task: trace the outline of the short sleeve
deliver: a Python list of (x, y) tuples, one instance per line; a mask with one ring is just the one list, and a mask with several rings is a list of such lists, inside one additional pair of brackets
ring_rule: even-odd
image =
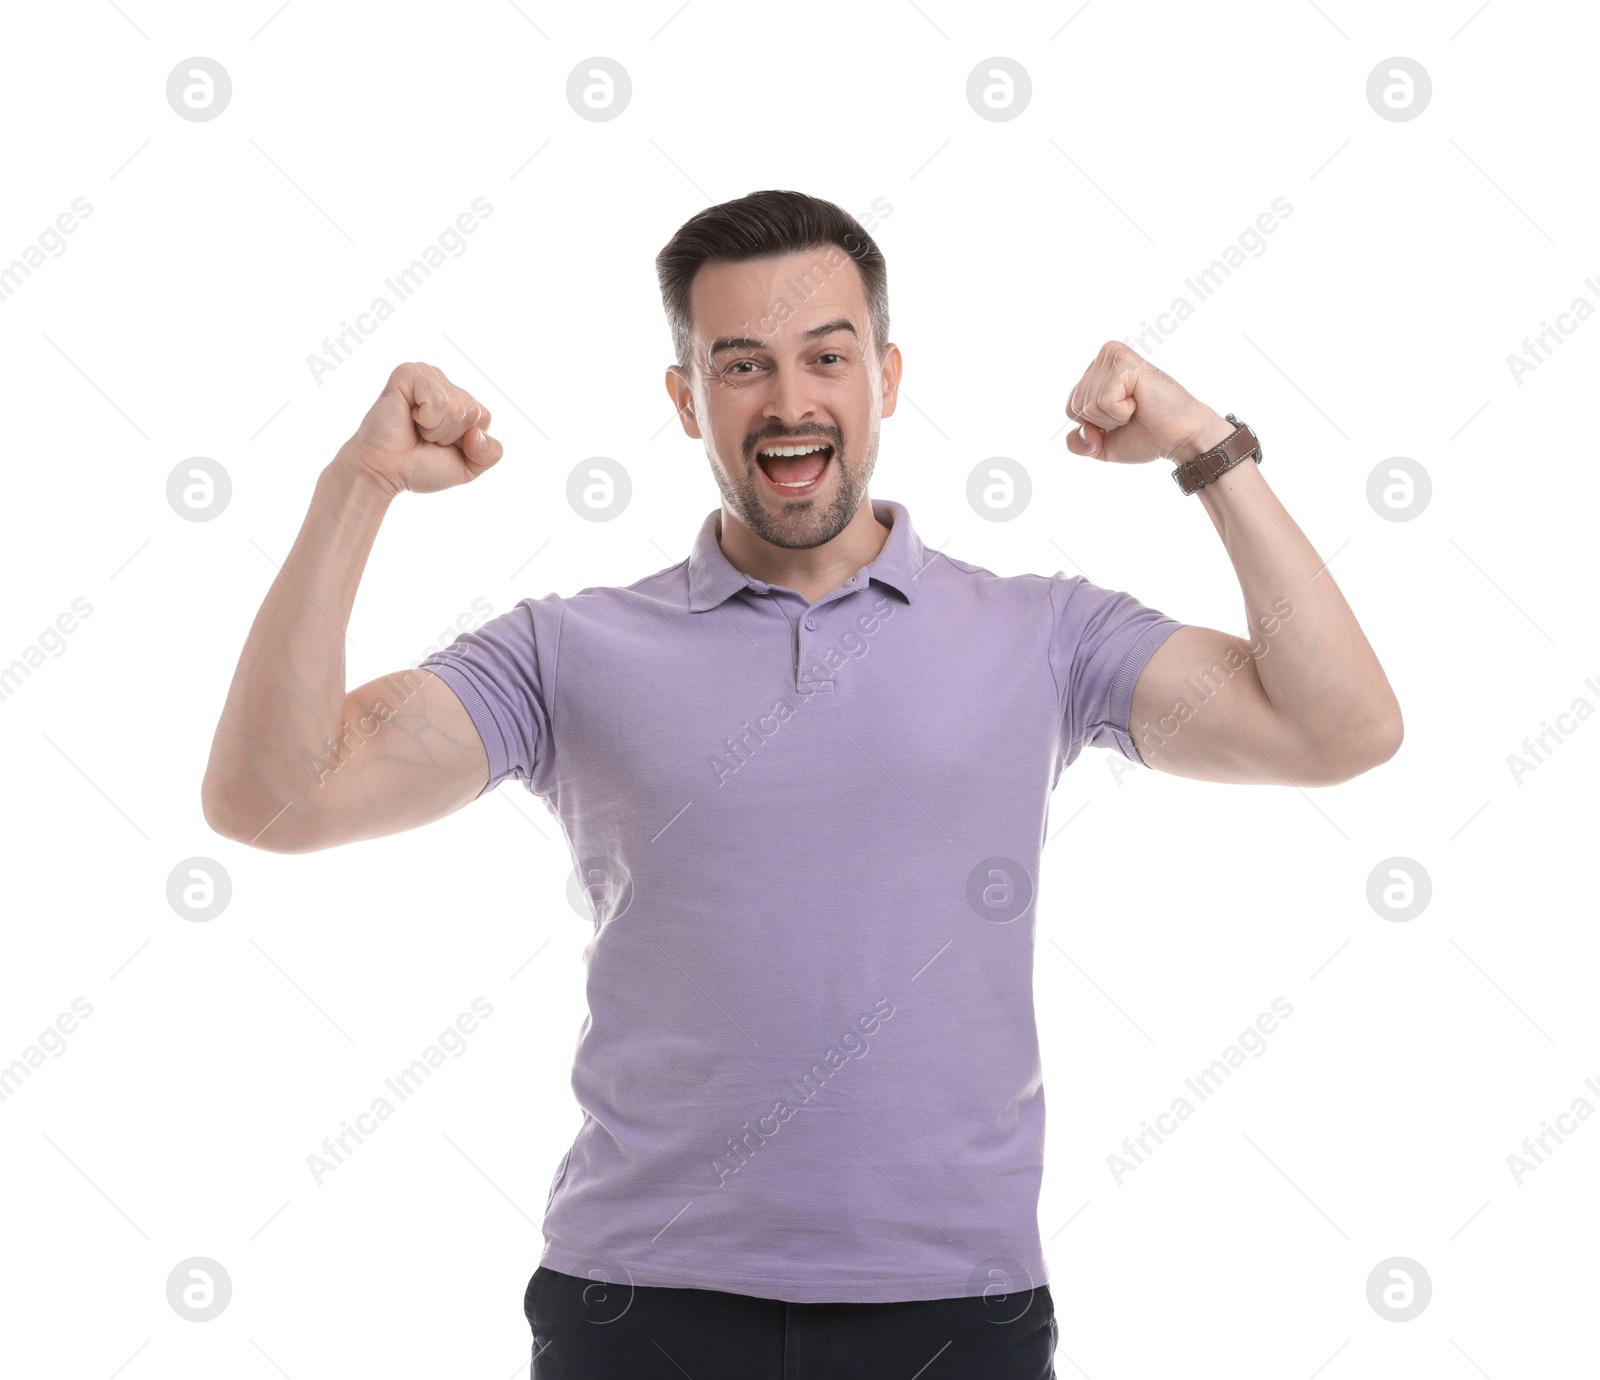
[(497, 787), (507, 776), (516, 776), (535, 794), (547, 794), (553, 751), (547, 698), (553, 697), (561, 615), (560, 597), (553, 595), (540, 599), (526, 599), (476, 629), (462, 632), (448, 645), (417, 663), (444, 681), (463, 703), (479, 733), (489, 760), (489, 779), (479, 797)]
[(1147, 765), (1138, 752), (1129, 729), (1134, 684), (1155, 651), (1183, 623), (1143, 603), (1127, 592), (1101, 588), (1081, 576), (1069, 577), (1059, 572), (1051, 581), (1053, 621), (1048, 659), (1059, 697), (1058, 706), (1062, 728), (1060, 768), (1070, 764), (1085, 745), (1114, 749), (1136, 764)]

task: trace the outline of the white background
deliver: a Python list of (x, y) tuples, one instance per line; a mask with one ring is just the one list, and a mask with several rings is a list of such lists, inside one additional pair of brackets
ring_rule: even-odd
[[(79, 997), (94, 1011), (0, 1106), (6, 1209), (0, 1368), (19, 1375), (526, 1375), (522, 1301), (550, 1179), (580, 1120), (568, 1086), (589, 928), (564, 900), (571, 862), (553, 818), (515, 782), (427, 830), (310, 855), (276, 856), (217, 838), (201, 819), (199, 783), (239, 649), (325, 465), (401, 360), (430, 360), (491, 405), (506, 458), (476, 485), (392, 505), (349, 624), (348, 684), (414, 663), (482, 599), (500, 614), (525, 596), (630, 582), (681, 559), (717, 496), (703, 448), (675, 425), (661, 379), (670, 351), (652, 260), (679, 224), (704, 206), (768, 186), (809, 191), (864, 217), (875, 198), (905, 376), (872, 491), (906, 503), (925, 542), (1000, 573), (1078, 571), (1185, 621), (1245, 633), (1237, 579), (1199, 500), (1181, 497), (1163, 465), (1106, 467), (1065, 451), (1066, 395), (1103, 341), (1133, 336), (1280, 196), (1294, 213), (1151, 357), (1217, 410), (1239, 412), (1264, 438), (1264, 475), (1336, 576), (1402, 702), (1407, 736), (1391, 763), (1323, 791), (1197, 784), (1085, 752), (1056, 791), (1038, 913), (1037, 998), (1051, 1126), (1041, 1213), (1067, 1375), (1536, 1376), (1590, 1355), (1597, 1130), (1587, 1121), (1518, 1184), (1506, 1158), (1599, 1080), (1593, 893), (1583, 862), (1600, 725), (1589, 719), (1519, 784), (1506, 758), (1579, 697), (1600, 705), (1588, 535), (1596, 512), (1593, 317), (1519, 383), (1506, 358), (1581, 295), (1600, 306), (1590, 96), (1600, 23), (1579, 5), (1145, 4), (586, 5), (183, 5), (125, 0), (9, 12), (0, 265), (19, 255), (79, 196), (93, 212), (0, 306), (7, 453), (0, 666), (82, 597), (93, 613), (0, 703), (8, 809), (0, 1064), (16, 1058)], [(494, 1004), (469, 1046), (319, 1186), (306, 1159), (479, 996)], [(306, 358), (480, 195), (494, 215), (337, 370), (316, 381)], [(1229, 1083), (1119, 1184), (1106, 1161), (1279, 996), (1295, 1010)], [(566, 503), (568, 471), (595, 454), (627, 467), (634, 501), (614, 522), (585, 522)], [(1034, 499), (1014, 522), (985, 522), (965, 501), (971, 468), (1001, 454), (1028, 468)], [(627, 68), (633, 100), (613, 122), (580, 120), (565, 99), (568, 72), (598, 54)], [(226, 67), (234, 95), (215, 121), (185, 122), (166, 103), (167, 74), (197, 54)], [(1033, 99), (1015, 120), (980, 120), (965, 98), (968, 73), (997, 54), (1029, 71)], [(192, 1323), (166, 1302), (168, 1273), (191, 1255), (224, 1265), (234, 1297), (215, 1321)], [(1365, 96), (1369, 72), (1396, 54), (1428, 70), (1433, 99), (1414, 121), (1379, 119)], [(232, 476), (231, 504), (212, 522), (183, 521), (166, 501), (168, 474), (202, 455)], [(1400, 1324), (1368, 1304), (1367, 1276), (1391, 1255), (1418, 1261), (1434, 1287), (1427, 1310)], [(225, 913), (197, 924), (167, 903), (168, 875), (189, 858), (214, 859), (233, 884)], [(1368, 474), (1400, 455), (1432, 476), (1427, 511), (1390, 522), (1367, 502)], [(1400, 856), (1431, 878), (1432, 903), (1400, 923), (1368, 904), (1368, 875)]]

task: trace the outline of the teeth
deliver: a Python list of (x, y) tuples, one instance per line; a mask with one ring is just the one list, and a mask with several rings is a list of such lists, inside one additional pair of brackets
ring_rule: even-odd
[(796, 445), (773, 447), (764, 449), (759, 453), (765, 456), (798, 456), (829, 448), (825, 442), (807, 445)]

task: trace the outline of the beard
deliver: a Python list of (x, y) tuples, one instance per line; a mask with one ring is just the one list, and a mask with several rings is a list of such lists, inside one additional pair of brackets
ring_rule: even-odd
[(754, 455), (762, 441), (750, 444), (743, 472), (735, 476), (714, 462), (713, 470), (726, 507), (758, 538), (778, 548), (807, 550), (824, 544), (840, 534), (855, 516), (866, 494), (878, 453), (878, 436), (875, 429), (859, 465), (851, 463), (839, 441), (830, 436), (826, 438), (833, 448), (824, 485), (832, 485), (832, 493), (787, 500), (773, 493)]

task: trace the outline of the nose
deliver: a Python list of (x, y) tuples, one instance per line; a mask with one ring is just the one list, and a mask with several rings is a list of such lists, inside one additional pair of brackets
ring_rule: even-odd
[(785, 435), (794, 435), (805, 431), (808, 426), (818, 426), (815, 405), (809, 391), (810, 382), (802, 372), (780, 365), (774, 371), (767, 400), (763, 409), (763, 417), (775, 431), (781, 427)]

